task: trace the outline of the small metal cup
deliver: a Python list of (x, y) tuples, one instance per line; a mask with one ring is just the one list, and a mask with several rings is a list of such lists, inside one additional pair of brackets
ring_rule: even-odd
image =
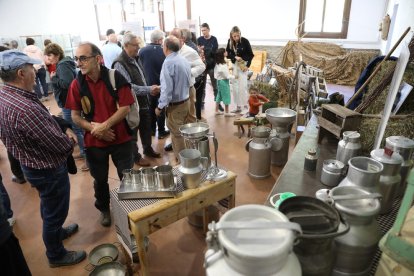
[(125, 185), (130, 185), (131, 183), (131, 169), (124, 169), (122, 172), (123, 176), (122, 181)]
[(172, 166), (168, 165), (162, 165), (160, 166), (159, 166), (155, 169), (157, 177), (157, 181), (159, 186), (159, 189), (170, 189), (174, 184), (174, 179), (173, 170)]
[(139, 186), (141, 183), (141, 172), (140, 170), (136, 170), (132, 169), (130, 170), (131, 172), (130, 171), (131, 179), (131, 184), (134, 185)]
[(154, 168), (145, 168), (141, 169), (141, 175), (142, 183), (144, 190), (150, 190), (148, 191), (158, 190), (158, 185), (157, 181), (156, 172)]

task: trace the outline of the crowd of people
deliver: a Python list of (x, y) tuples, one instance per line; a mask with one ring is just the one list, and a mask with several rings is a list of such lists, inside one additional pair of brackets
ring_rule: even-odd
[[(186, 146), (178, 128), (187, 123), (203, 121), (202, 111), (208, 74), (213, 88), (216, 105), (215, 114), (230, 117), (239, 112), (251, 102), (255, 106), (249, 112), (253, 114), (264, 99), (248, 100), (247, 72), (254, 55), (249, 41), (242, 36), (239, 27), (232, 27), (226, 48), (219, 48), (217, 38), (211, 35), (209, 25), (204, 22), (201, 26), (202, 36), (195, 40), (190, 30), (174, 28), (167, 37), (161, 30), (155, 30), (151, 35), (151, 43), (145, 46), (141, 38), (131, 32), (123, 33), (121, 45), (113, 29), (107, 30), (107, 40), (101, 47), (89, 42), (83, 42), (78, 45), (73, 58), (65, 56), (61, 46), (48, 40), (43, 51), (36, 45), (33, 38), (26, 38), (27, 46), (20, 52), (12, 41), (13, 49), (2, 48), (0, 55), (0, 77), (3, 82), (0, 91), (0, 137), (7, 149), (13, 174), (13, 181), (22, 184), (27, 181), (39, 192), (41, 215), (43, 222), (43, 239), (50, 267), (71, 265), (81, 262), (86, 256), (85, 251), (72, 251), (65, 248), (62, 241), (78, 231), (78, 224), (63, 226), (69, 211), (70, 195), (70, 182), (68, 173), (76, 173), (73, 158), (81, 158), (85, 160), (82, 170), (89, 170), (93, 180), (95, 206), (100, 212), (100, 222), (103, 227), (111, 226), (110, 200), (108, 178), (110, 157), (121, 180), (123, 170), (132, 168), (135, 164), (148, 167), (150, 163), (146, 158), (160, 158), (162, 154), (152, 148), (152, 135), (162, 140), (170, 134), (172, 143), (164, 147), (166, 151), (173, 151), (177, 163), (179, 153)], [(9, 259), (22, 264), (17, 272), (14, 264), (10, 268), (10, 275), (30, 275), (19, 245), (10, 228), (15, 223), (9, 197), (0, 176), (0, 232), (5, 233), (0, 240), (0, 251), (9, 254)], [(45, 79), (48, 71), (55, 99), (62, 112), (62, 118), (52, 116), (42, 102), (48, 100), (49, 89)], [(136, 100), (138, 102), (140, 122), (136, 128), (130, 128), (125, 119)], [(143, 156), (138, 150), (138, 133), (141, 141)], [(75, 145), (79, 147), (79, 156), (72, 156)], [(237, 108), (230, 113), (229, 106), (232, 101)], [(231, 61), (232, 74), (227, 64), (226, 57)]]

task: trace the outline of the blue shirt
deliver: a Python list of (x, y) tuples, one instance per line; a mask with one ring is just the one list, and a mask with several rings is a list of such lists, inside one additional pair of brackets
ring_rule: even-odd
[(179, 102), (185, 100), (189, 97), (189, 90), (191, 79), (191, 68), (189, 63), (180, 55), (176, 51), (167, 56), (163, 64), (160, 77), (161, 86), (161, 90), (158, 108), (162, 109), (167, 106), (171, 102)]

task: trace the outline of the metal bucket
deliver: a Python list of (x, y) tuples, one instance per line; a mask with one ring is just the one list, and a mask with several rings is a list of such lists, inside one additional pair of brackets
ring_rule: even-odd
[(298, 236), (299, 243), (294, 246), (294, 250), (301, 264), (303, 275), (326, 276), (331, 275), (334, 263), (334, 238), (349, 231), (349, 225), (345, 223), (346, 227), (342, 232), (338, 232), (341, 218), (337, 210), (328, 204), (316, 198), (303, 196), (289, 197), (281, 203), (279, 207), (279, 211), (286, 215), (291, 222), (296, 222), (302, 227), (303, 234)]

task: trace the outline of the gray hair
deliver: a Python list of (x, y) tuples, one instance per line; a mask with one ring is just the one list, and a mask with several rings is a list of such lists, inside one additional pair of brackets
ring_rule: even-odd
[(17, 49), (18, 47), (18, 42), (16, 40), (12, 40), (11, 42), (10, 40), (10, 45), (12, 49)]
[(155, 43), (160, 40), (164, 38), (165, 36), (164, 32), (160, 30), (154, 30), (151, 34), (151, 38), (150, 38), (152, 43)]
[(137, 35), (136, 35), (132, 33), (127, 33), (125, 34), (124, 34), (122, 43), (125, 47), (125, 45), (130, 43), (133, 39), (137, 38)]
[(190, 30), (186, 29), (183, 29), (181, 30), (182, 34), (184, 39), (185, 37), (185, 42), (191, 41), (192, 37), (192, 34)]

